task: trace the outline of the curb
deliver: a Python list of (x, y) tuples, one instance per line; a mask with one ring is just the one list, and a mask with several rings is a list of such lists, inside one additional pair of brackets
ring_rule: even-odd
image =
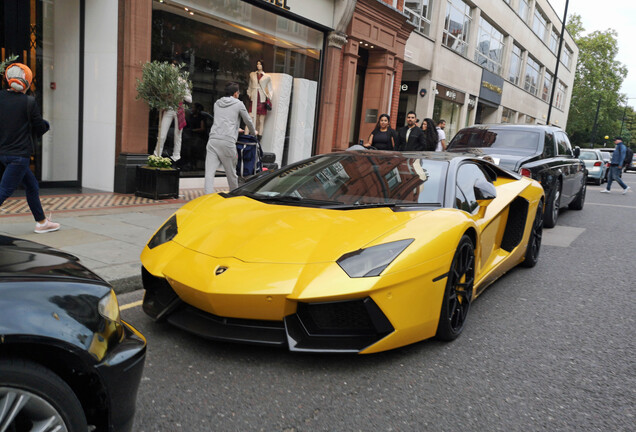
[(116, 295), (118, 295), (138, 290), (143, 289), (141, 275), (139, 275), (108, 281), (107, 281), (112, 287)]

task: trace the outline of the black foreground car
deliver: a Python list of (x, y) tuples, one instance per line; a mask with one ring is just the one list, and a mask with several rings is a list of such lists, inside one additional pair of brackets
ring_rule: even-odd
[(585, 203), (587, 171), (583, 162), (578, 157), (581, 150), (577, 147), (573, 149), (565, 132), (558, 127), (539, 125), (495, 124), (485, 124), (468, 127), (460, 130), (449, 143), (447, 151), (454, 152), (466, 152), (482, 156), (488, 156), (498, 165), (539, 181), (544, 189), (546, 197), (544, 216), (544, 227), (551, 228), (556, 225), (560, 208), (567, 206), (575, 210), (581, 210)]
[(0, 431), (52, 431), (85, 432), (89, 430), (115, 432), (132, 430), (137, 392), (143, 369), (146, 351), (146, 341), (140, 333), (120, 319), (119, 308), (115, 294), (109, 284), (80, 264), (75, 256), (36, 243), (0, 235)]

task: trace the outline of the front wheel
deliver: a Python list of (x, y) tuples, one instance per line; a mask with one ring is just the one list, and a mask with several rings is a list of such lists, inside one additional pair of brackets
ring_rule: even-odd
[(88, 428), (84, 412), (80, 403), (72, 389), (59, 377), (47, 368), (33, 362), (14, 359), (0, 360), (0, 427), (5, 427), (9, 431), (78, 432), (86, 432)]
[(528, 268), (534, 267), (537, 264), (541, 245), (543, 225), (543, 200), (541, 200), (537, 208), (525, 255), (524, 260), (521, 265)]
[(561, 190), (561, 183), (557, 182), (551, 194), (545, 209), (544, 220), (544, 227), (548, 228), (552, 228), (556, 225), (559, 213), (560, 208)]
[(474, 246), (472, 240), (465, 234), (460, 241), (452, 261), (447, 280), (436, 336), (438, 340), (451, 341), (458, 337), (462, 332), (469, 310), (472, 298), (474, 281), (474, 265), (475, 261), (474, 252)]

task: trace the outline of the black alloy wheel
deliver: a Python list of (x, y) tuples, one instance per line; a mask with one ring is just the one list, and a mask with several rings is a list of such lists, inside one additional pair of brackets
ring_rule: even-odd
[(561, 191), (561, 182), (557, 181), (548, 201), (545, 211), (544, 218), (544, 227), (548, 228), (552, 228), (556, 225), (559, 214), (560, 207)]
[(454, 256), (448, 275), (436, 336), (438, 340), (450, 341), (455, 339), (461, 334), (468, 315), (473, 294), (475, 257), (474, 252), (474, 246), (472, 240), (465, 234), (460, 241)]
[(527, 247), (522, 266), (529, 268), (533, 267), (537, 264), (541, 246), (543, 227), (543, 200), (541, 200), (538, 205), (534, 220)]
[(584, 178), (582, 182), (581, 188), (574, 201), (571, 202), (568, 207), (571, 209), (576, 210), (582, 210), (584, 206), (586, 196), (587, 182), (586, 178)]

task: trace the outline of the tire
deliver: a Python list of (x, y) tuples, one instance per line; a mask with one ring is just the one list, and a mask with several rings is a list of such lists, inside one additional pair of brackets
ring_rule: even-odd
[(600, 186), (602, 184), (603, 180), (600, 176), (599, 178), (595, 180), (595, 184)]
[(36, 363), (17, 359), (2, 359), (0, 363), (0, 406), (7, 402), (9, 409), (5, 411), (0, 411), (0, 426), (8, 420), (8, 430), (30, 430), (35, 422), (43, 422), (40, 428), (33, 428), (33, 430), (51, 431), (56, 430), (72, 432), (86, 432), (88, 427), (84, 412), (80, 403), (72, 389), (58, 376), (48, 369)]
[(473, 241), (465, 234), (460, 241), (452, 261), (448, 276), (442, 304), (436, 336), (437, 340), (450, 341), (456, 339), (462, 332), (469, 311), (473, 293), (474, 277), (474, 266), (475, 262)]
[(544, 227), (548, 228), (552, 228), (556, 225), (559, 213), (560, 208), (561, 188), (561, 184), (559, 180), (555, 186), (548, 200), (545, 211), (544, 216)]
[(587, 182), (584, 180), (582, 183), (581, 188), (574, 201), (571, 202), (568, 207), (573, 210), (582, 210), (584, 206), (586, 196), (586, 192)]
[(543, 226), (543, 200), (541, 200), (538, 205), (528, 243), (525, 255), (524, 260), (521, 264), (523, 267), (530, 268), (534, 267), (537, 264), (541, 245)]

